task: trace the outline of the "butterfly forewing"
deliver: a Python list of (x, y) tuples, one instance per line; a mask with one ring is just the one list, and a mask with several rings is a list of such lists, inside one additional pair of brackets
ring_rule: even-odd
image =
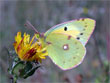
[(94, 29), (95, 25), (95, 21), (92, 19), (86, 18), (84, 19), (83, 17), (82, 19), (69, 21), (61, 24), (59, 24), (53, 27), (45, 33), (46, 38), (49, 34), (54, 33), (62, 33), (70, 35), (78, 40), (85, 46)]

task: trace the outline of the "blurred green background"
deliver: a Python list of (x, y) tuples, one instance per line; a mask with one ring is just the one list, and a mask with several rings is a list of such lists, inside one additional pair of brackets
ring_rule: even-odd
[(36, 71), (35, 74), (27, 79), (20, 79), (19, 78), (18, 83), (64, 83), (62, 82), (69, 83), (108, 83), (110, 78), (109, 75), (110, 74), (109, 65), (108, 61), (110, 61), (110, 1), (105, 0), (95, 0), (91, 1), (74, 0), (43, 0), (23, 0), (0, 0), (0, 58), (0, 83), (11, 83), (11, 78), (8, 72), (7, 73), (7, 69), (9, 65), (9, 56), (6, 49), (7, 47), (9, 50), (13, 50), (13, 47), (14, 37), (18, 31), (21, 31), (22, 33), (26, 32), (32, 35), (34, 34), (34, 32), (24, 27), (26, 20), (29, 20), (36, 28), (39, 32), (44, 32), (53, 26), (60, 23), (67, 21), (84, 17), (87, 17), (92, 18), (96, 20), (96, 27), (94, 32), (87, 44), (86, 46), (87, 50), (87, 53), (85, 58), (81, 65), (80, 65), (76, 68), (66, 71), (64, 71), (60, 69), (54, 64), (53, 65), (52, 61), (47, 57), (46, 61), (45, 59), (42, 64), (43, 66)]

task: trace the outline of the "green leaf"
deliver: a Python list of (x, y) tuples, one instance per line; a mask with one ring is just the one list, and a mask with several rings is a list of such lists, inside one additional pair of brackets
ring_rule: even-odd
[(20, 78), (24, 78), (24, 79), (34, 74), (35, 70), (36, 70), (41, 66), (37, 65), (35, 68), (31, 62), (27, 62), (21, 61), (17, 63), (17, 65), (16, 63), (12, 69), (11, 73), (13, 76), (15, 80), (16, 81), (20, 76)]
[(24, 79), (25, 79), (30, 76), (34, 74), (35, 70), (36, 70), (41, 66), (38, 66), (32, 69), (24, 75)]
[(32, 66), (31, 62), (27, 62), (25, 67), (24, 70), (25, 68), (25, 73), (32, 69), (33, 65)]
[(23, 73), (24, 72), (24, 68), (25, 66), (23, 61), (18, 62), (15, 66), (14, 66), (12, 70), (12, 74), (16, 76), (20, 76), (22, 72)]

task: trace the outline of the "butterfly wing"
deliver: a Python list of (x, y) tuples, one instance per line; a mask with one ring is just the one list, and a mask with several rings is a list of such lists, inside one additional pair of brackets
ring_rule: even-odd
[(61, 69), (65, 70), (73, 68), (79, 65), (82, 61), (85, 55), (86, 51), (85, 47), (81, 44), (81, 42), (69, 35), (67, 35), (59, 33), (53, 33), (49, 34), (45, 39), (46, 44), (47, 42), (47, 47), (48, 55), (54, 63), (60, 67)]
[(47, 36), (52, 33), (64, 33), (72, 36), (78, 40), (85, 46), (94, 29), (95, 25), (95, 21), (92, 19), (86, 18), (84, 19), (83, 17), (82, 19), (69, 21), (64, 23), (60, 24), (57, 25), (52, 28), (45, 33), (45, 36)]

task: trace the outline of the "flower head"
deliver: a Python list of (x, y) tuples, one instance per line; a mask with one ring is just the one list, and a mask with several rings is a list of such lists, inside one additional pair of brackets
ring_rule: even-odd
[(24, 34), (22, 38), (21, 36), (21, 32), (18, 32), (16, 37), (15, 35), (15, 42), (13, 43), (15, 50), (18, 55), (18, 57), (22, 60), (27, 61), (31, 61), (36, 60), (41, 62), (41, 59), (45, 59), (47, 57), (44, 57), (48, 55), (46, 51), (46, 48), (42, 46), (41, 42), (39, 41), (34, 42), (35, 37), (36, 39), (36, 34), (33, 36), (31, 40), (30, 39), (30, 35), (25, 33)]

